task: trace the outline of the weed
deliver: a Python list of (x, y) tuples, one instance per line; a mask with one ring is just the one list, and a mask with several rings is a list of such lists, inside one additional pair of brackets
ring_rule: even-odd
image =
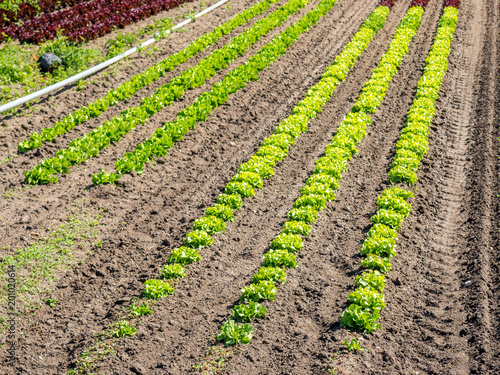
[(86, 351), (82, 352), (79, 357), (76, 363), (76, 367), (68, 371), (66, 375), (76, 375), (92, 373), (96, 368), (97, 361), (101, 360), (107, 356), (107, 355), (116, 353), (115, 344), (115, 340), (102, 341), (98, 341)]
[(222, 368), (228, 363), (229, 359), (237, 354), (241, 351), (240, 347), (232, 348), (227, 348), (212, 346), (205, 354), (202, 358), (197, 358), (198, 363), (194, 364), (192, 369), (196, 370), (195, 374), (203, 374), (205, 375), (218, 374), (225, 370)]
[(194, 23), (196, 21), (195, 14), (193, 9), (192, 8), (189, 12), (182, 16), (185, 19), (192, 19), (190, 20)]
[[(76, 45), (66, 37), (60, 35), (55, 40), (45, 43), (40, 46), (30, 45), (18, 45), (10, 38), (2, 44), (3, 46), (0, 50), (0, 103), (5, 103), (22, 96), (65, 79), (78, 73), (101, 61), (102, 57), (100, 50), (83, 45)], [(55, 53), (64, 63), (49, 73), (41, 73), (37, 63), (37, 58), (47, 52)], [(18, 109), (14, 109), (4, 114), (12, 114), (17, 113)], [(36, 101), (27, 104), (30, 111), (30, 105), (37, 102)]]
[(363, 349), (363, 348), (361, 345), (360, 341), (355, 338), (353, 338), (350, 342), (347, 338), (344, 343), (346, 346), (349, 352), (355, 351), (359, 351)]
[[(40, 230), (40, 239), (23, 249), (15, 249), (9, 255), (5, 255), (0, 262), (0, 280), (6, 286), (8, 275), (7, 271), (10, 265), (14, 267), (18, 276), (16, 282), (16, 292), (18, 311), (26, 313), (38, 309), (45, 300), (43, 296), (51, 291), (49, 287), (42, 288), (42, 285), (49, 285), (57, 279), (56, 272), (62, 269), (67, 269), (79, 261), (73, 253), (74, 249), (78, 249), (80, 244), (89, 246), (89, 239), (96, 237), (99, 230), (95, 228), (99, 223), (101, 218), (89, 213), (82, 213), (80, 205), (76, 209), (69, 206), (71, 212), (67, 223), (59, 225), (55, 230), (48, 229)], [(7, 290), (4, 286), (0, 291), (0, 306), (5, 306), (7, 302)]]
[(45, 299), (47, 300), (45, 301), (47, 305), (49, 305), (52, 309), (58, 302), (59, 304), (60, 300), (53, 299), (51, 298), (47, 298), (49, 299)]
[(82, 79), (78, 81), (77, 86), (77, 90), (80, 91), (84, 89), (85, 87), (85, 81)]

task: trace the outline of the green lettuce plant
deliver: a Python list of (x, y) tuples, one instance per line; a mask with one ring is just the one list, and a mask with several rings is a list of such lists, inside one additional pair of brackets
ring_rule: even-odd
[(254, 275), (252, 279), (253, 283), (257, 283), (261, 281), (267, 281), (275, 283), (280, 282), (283, 284), (286, 282), (286, 274), (285, 269), (278, 267), (260, 267), (258, 273)]
[(240, 325), (236, 324), (234, 320), (230, 319), (225, 322), (221, 328), (221, 331), (219, 335), (217, 335), (217, 340), (223, 342), (227, 346), (232, 346), (238, 344), (247, 344), (251, 341), (253, 329), (253, 327), (248, 324), (244, 324)]
[(166, 279), (172, 280), (176, 280), (181, 278), (185, 276), (185, 271), (184, 267), (180, 264), (175, 263), (177, 264), (168, 264), (163, 266), (162, 272), (162, 276)]
[(258, 281), (257, 283), (249, 285), (250, 286), (244, 287), (241, 291), (241, 295), (240, 300), (245, 302), (252, 301), (259, 302), (263, 300), (267, 300), (274, 301), (277, 289), (273, 282), (269, 281)]
[(173, 264), (187, 265), (198, 261), (202, 259), (197, 250), (192, 248), (182, 246), (178, 248), (173, 249), (167, 260), (168, 263)]
[(243, 323), (246, 322), (251, 322), (255, 319), (260, 318), (267, 313), (266, 308), (257, 302), (253, 301), (249, 301), (248, 305), (244, 304), (238, 305), (232, 308), (233, 313), (232, 317), (235, 321)]
[(148, 299), (156, 300), (158, 299), (174, 293), (174, 289), (171, 284), (165, 281), (154, 279), (146, 280), (144, 284), (145, 286), (143, 292), (143, 296)]

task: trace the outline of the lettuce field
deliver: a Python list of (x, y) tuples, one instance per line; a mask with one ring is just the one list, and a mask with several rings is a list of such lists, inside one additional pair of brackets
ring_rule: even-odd
[[(169, 36), (161, 26), (162, 47), (146, 55), (143, 50), (75, 85), (47, 95), (36, 103), (0, 115), (0, 179), (2, 186), (0, 221), (0, 365), (2, 374), (285, 374), (289, 375), (430, 374), (500, 374), (500, 133), (500, 0), (236, 0), (219, 7)], [(62, 37), (77, 45), (91, 41), (94, 46), (108, 46), (117, 29), (141, 30), (151, 17), (165, 17), (170, 26), (182, 7), (192, 7), (186, 18), (210, 5), (203, 1), (160, 0), (10, 1), (0, 7), (0, 46), (43, 44)]]

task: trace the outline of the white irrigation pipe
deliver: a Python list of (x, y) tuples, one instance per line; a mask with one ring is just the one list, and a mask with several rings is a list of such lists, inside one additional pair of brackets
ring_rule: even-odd
[[(0, 107), (0, 113), (16, 107), (70, 84), (95, 73), (136, 52), (138, 47), (135, 47), (119, 55), (98, 65), (76, 75), (26, 96), (1, 106)], [(229, 1), (230, 0), (222, 0), (193, 16), (194, 18), (198, 18), (206, 14)], [(165, 33), (162, 33), (163, 36), (170, 33), (174, 30), (182, 27), (195, 20), (190, 18), (174, 26)], [(155, 42), (156, 40), (154, 37), (140, 44), (140, 49)]]

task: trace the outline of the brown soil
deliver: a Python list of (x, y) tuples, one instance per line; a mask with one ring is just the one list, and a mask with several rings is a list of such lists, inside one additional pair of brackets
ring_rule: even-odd
[[(225, 74), (221, 71), (206, 85), (188, 93), (185, 99), (165, 109), (98, 157), (73, 170), (55, 185), (31, 187), (25, 195), (2, 201), (2, 219), (7, 224), (0, 227), (3, 243), (12, 247), (26, 246), (21, 238), (48, 223), (65, 221), (65, 206), (85, 196), (92, 206), (106, 209), (103, 246), (81, 266), (62, 274), (53, 297), (62, 301), (52, 309), (46, 306), (20, 324), (17, 350), (19, 359), (15, 367), (1, 367), (5, 374), (61, 374), (71, 367), (78, 355), (93, 343), (93, 335), (105, 329), (142, 289), (142, 281), (155, 276), (173, 247), (179, 246), (192, 224), (215, 199), (241, 163), (246, 161), (317, 80), (377, 4), (377, 0), (340, 0), (330, 13), (304, 35), (276, 63), (212, 114), (209, 120), (190, 132), (166, 157), (139, 176), (126, 176), (123, 187), (91, 186), (91, 175), (103, 168), (111, 169), (114, 160), (146, 137)], [(498, 82), (499, 0), (463, 0), (447, 73), (430, 138), (430, 150), (421, 167), (413, 210), (399, 236), (398, 250), (385, 293), (387, 305), (381, 316), (382, 330), (362, 339), (368, 350), (347, 357), (341, 369), (347, 374), (500, 374), (500, 331), (498, 229), (498, 125), (500, 92)], [(375, 209), (376, 196), (384, 189), (396, 142), (412, 99), (441, 14), (442, 0), (431, 0), (423, 19), (423, 23), (370, 128), (334, 200), (320, 215), (299, 256), (299, 267), (288, 272), (287, 284), (279, 287), (275, 303), (266, 303), (268, 316), (254, 324), (255, 338), (228, 365), (228, 374), (326, 374), (325, 361), (348, 334), (338, 323), (360, 266), (359, 249)], [(279, 232), (288, 211), (340, 121), (348, 111), (388, 45), (410, 1), (399, 0), (382, 29), (346, 79), (276, 171), (276, 175), (242, 209), (210, 248), (202, 250), (203, 261), (190, 268), (189, 275), (179, 283), (175, 295), (159, 301), (154, 314), (144, 319), (135, 337), (120, 340), (118, 354), (107, 357), (98, 368), (104, 374), (179, 374), (189, 372), (198, 357), (215, 342), (213, 338), (239, 296), (239, 289), (248, 284), (272, 238)], [(3, 119), (1, 155), (13, 153), (17, 143), (34, 130), (41, 129), (154, 63), (151, 58), (136, 59), (132, 68), (80, 92), (69, 90), (40, 105), (40, 112), (31, 116)], [(0, 165), (0, 177), (4, 190), (21, 187), (25, 170), (129, 106), (135, 105), (174, 75), (175, 71), (100, 117), (78, 127), (54, 143)], [(252, 3), (248, 1), (234, 1), (232, 10), (220, 9), (193, 25), (189, 33), (176, 34), (164, 52), (166, 56)], [(249, 49), (231, 68), (243, 63), (250, 55), (319, 2), (314, 0), (305, 9)], [(176, 70), (196, 64), (212, 48)], [(18, 223), (25, 213), (33, 220), (29, 226)], [(221, 40), (214, 48), (222, 46), (234, 33)], [(0, 350), (2, 362), (6, 355), (5, 347)]]

